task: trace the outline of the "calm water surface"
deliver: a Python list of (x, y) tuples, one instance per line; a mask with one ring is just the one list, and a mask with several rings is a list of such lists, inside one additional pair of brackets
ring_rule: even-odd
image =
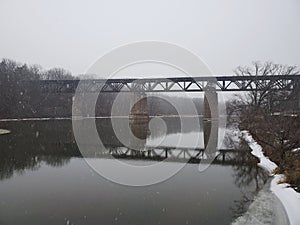
[[(82, 157), (78, 149), (72, 133), (72, 123), (69, 119), (59, 121), (30, 121), (0, 122), (0, 128), (12, 130), (10, 134), (0, 135), (0, 224), (6, 225), (31, 224), (101, 224), (105, 225), (114, 224), (170, 224), (174, 225), (191, 224), (229, 224), (236, 218), (244, 213), (258, 191), (267, 179), (263, 171), (256, 166), (257, 160), (250, 155), (248, 151), (244, 150), (240, 153), (231, 155), (223, 161), (219, 158), (206, 170), (200, 173), (195, 160), (188, 164), (176, 175), (162, 183), (144, 187), (132, 187), (120, 185), (109, 181), (100, 176), (89, 167)], [(126, 149), (114, 134), (109, 118), (96, 121), (100, 136), (110, 153), (127, 163), (144, 164), (157, 162), (165, 157), (163, 148), (152, 149), (156, 153), (147, 154), (125, 153)], [(202, 131), (194, 130), (191, 123), (190, 130), (185, 130), (180, 134), (180, 123), (174, 119), (164, 119), (168, 125), (167, 135), (165, 139), (161, 140), (159, 131), (150, 134), (145, 126), (137, 126), (133, 132), (145, 137), (144, 148), (149, 148), (159, 141), (163, 147), (169, 146), (181, 135), (186, 141), (183, 147), (189, 148), (189, 140)], [(171, 162), (164, 162), (166, 167), (171, 166), (177, 163), (182, 163), (180, 157), (175, 157)], [(109, 164), (110, 159), (102, 157), (92, 159), (104, 163)], [(199, 140), (199, 148), (203, 148), (203, 140)], [(223, 145), (229, 147), (228, 142)]]

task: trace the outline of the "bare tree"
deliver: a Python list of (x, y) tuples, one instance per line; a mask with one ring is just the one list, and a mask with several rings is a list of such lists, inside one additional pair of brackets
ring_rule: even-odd
[(252, 66), (240, 66), (234, 71), (237, 76), (253, 76), (253, 81), (250, 85), (251, 88), (255, 89), (255, 87), (259, 86), (261, 90), (253, 90), (249, 92), (247, 96), (250, 104), (257, 110), (262, 110), (273, 111), (276, 106), (278, 106), (278, 102), (282, 102), (282, 101), (286, 100), (291, 93), (290, 91), (277, 91), (279, 90), (274, 91), (273, 88), (275, 84), (274, 82), (262, 82), (254, 78), (258, 78), (273, 75), (296, 75), (300, 74), (299, 70), (296, 66), (292, 66), (272, 63), (273, 62), (268, 62), (262, 63), (257, 61), (252, 63)]
[(70, 72), (64, 69), (60, 68), (53, 68), (47, 71), (43, 74), (43, 79), (48, 80), (70, 80), (74, 79), (74, 78)]
[(267, 114), (251, 123), (255, 126), (250, 126), (248, 130), (253, 135), (254, 139), (265, 146), (265, 149), (269, 149), (270, 153), (272, 154), (273, 158), (280, 166), (284, 166), (285, 164), (286, 153), (300, 146), (300, 117), (296, 117), (280, 115), (269, 115)]
[[(286, 165), (286, 153), (300, 146), (300, 117), (292, 114), (286, 114), (286, 111), (294, 105), (291, 104), (281, 108), (281, 105), (293, 98), (293, 91), (289, 91), (275, 90), (276, 81), (272, 82), (263, 82), (257, 78), (261, 78), (261, 76), (282, 75), (292, 75), (296, 76), (300, 73), (296, 66), (291, 66), (276, 64), (271, 62), (261, 63), (255, 61), (251, 67), (238, 67), (235, 71), (236, 75), (243, 76), (253, 76), (253, 82), (250, 84), (253, 89), (246, 94), (246, 98), (239, 97), (229, 103), (229, 112), (237, 114), (239, 119), (239, 128), (248, 130), (251, 133), (255, 140), (264, 146), (264, 150), (268, 152), (269, 156), (279, 164), (281, 169)], [(259, 84), (260, 90), (254, 90)], [(280, 111), (280, 113), (275, 115), (274, 111)]]

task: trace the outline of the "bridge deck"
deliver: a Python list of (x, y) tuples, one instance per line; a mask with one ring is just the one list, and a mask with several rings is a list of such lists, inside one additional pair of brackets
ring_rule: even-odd
[(38, 82), (43, 89), (44, 92), (75, 92), (76, 88), (79, 87), (79, 91), (86, 92), (163, 92), (201, 92), (213, 87), (217, 91), (246, 91), (271, 89), (278, 90), (292, 90), (300, 88), (300, 75), (271, 75), (269, 76), (213, 76), (191, 77), (154, 78), (149, 78), (135, 79), (131, 78), (125, 79), (110, 79), (106, 80), (102, 79), (86, 80), (55, 80), (31, 81), (32, 82)]

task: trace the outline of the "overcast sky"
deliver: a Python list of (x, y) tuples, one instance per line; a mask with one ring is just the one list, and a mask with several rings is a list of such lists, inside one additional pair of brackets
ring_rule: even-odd
[(62, 67), (76, 74), (84, 73), (91, 63), (111, 49), (129, 42), (145, 40), (159, 40), (178, 44), (191, 50), (200, 56), (209, 66), (215, 74), (230, 74), (236, 66), (248, 64), (255, 60), (271, 60), (278, 63), (289, 64), (300, 66), (300, 0), (294, 0), (171, 0), (150, 0), (146, 1), (138, 0), (77, 1), (73, 0), (0, 0), (0, 58), (8, 58), (31, 64), (39, 64), (46, 69), (53, 67)]

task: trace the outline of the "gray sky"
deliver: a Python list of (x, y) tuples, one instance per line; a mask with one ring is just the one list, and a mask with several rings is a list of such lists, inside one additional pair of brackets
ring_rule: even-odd
[(145, 40), (159, 40), (178, 44), (191, 50), (200, 56), (209, 66), (215, 74), (230, 74), (236, 66), (248, 64), (255, 60), (269, 60), (279, 63), (296, 65), (300, 67), (300, 0), (294, 0), (176, 0), (169, 1), (155, 0), (148, 1), (136, 0), (79, 1), (71, 0), (0, 0), (0, 58), (8, 58), (31, 64), (39, 64), (46, 69), (53, 67), (62, 67), (69, 70), (75, 74), (84, 73), (89, 66), (98, 58), (105, 53), (118, 46), (129, 42)]

